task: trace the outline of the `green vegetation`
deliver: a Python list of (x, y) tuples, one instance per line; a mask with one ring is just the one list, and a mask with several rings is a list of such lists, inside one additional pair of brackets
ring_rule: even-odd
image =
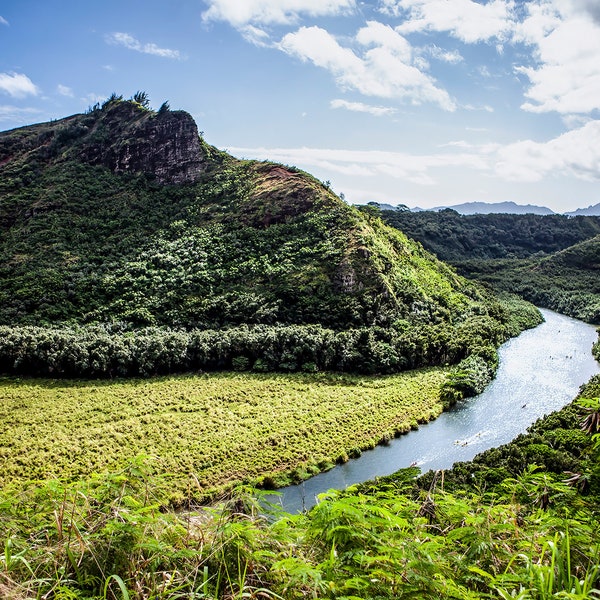
[[(196, 598), (316, 598), (379, 599), (390, 598), (457, 599), (496, 598), (530, 600), (568, 598), (581, 600), (600, 597), (599, 458), (600, 400), (583, 400), (586, 433), (578, 440), (580, 473), (565, 483), (564, 477), (527, 465), (512, 476), (486, 488), (463, 487), (448, 477), (414, 483), (414, 468), (376, 482), (322, 495), (320, 503), (307, 514), (284, 515), (239, 489), (231, 499), (210, 509), (186, 513), (167, 511), (160, 501), (171, 483), (153, 471), (153, 461), (137, 459), (121, 470), (68, 485), (56, 481), (16, 488), (5, 487), (0, 494), (0, 534), (5, 540), (0, 573), (0, 590), (5, 598), (106, 598), (153, 599)], [(583, 392), (600, 392), (600, 380), (594, 380)]]
[(298, 481), (358, 454), (438, 416), (442, 409), (440, 390), (446, 371), (430, 369), (385, 377), (365, 377), (323, 374), (280, 375), (229, 373), (157, 379), (96, 382), (0, 379), (2, 402), (0, 406), (0, 485), (54, 477), (70, 480), (83, 478), (141, 453), (152, 457), (157, 471), (172, 474), (171, 499), (181, 502), (187, 497), (202, 499), (233, 484), (253, 482), (268, 487), (283, 485), (291, 480)]
[[(132, 375), (249, 365), (257, 370), (343, 369), (364, 372), (391, 372), (423, 365), (458, 362), (482, 346), (494, 346), (519, 331), (513, 326), (524, 310), (517, 302), (504, 302), (460, 276), (400, 232), (345, 204), (320, 182), (305, 173), (279, 165), (238, 160), (199, 140), (192, 119), (179, 111), (150, 111), (146, 95), (140, 92), (129, 102), (115, 95), (86, 114), (0, 133), (0, 324), (4, 325), (1, 367), (5, 372), (78, 376)], [(175, 185), (152, 174), (172, 173), (178, 164), (193, 165), (189, 181)], [(170, 130), (185, 132), (180, 161), (169, 163)], [(281, 340), (282, 350), (272, 357), (270, 339)], [(525, 327), (535, 325), (540, 318), (531, 309)], [(315, 340), (326, 351), (316, 356), (310, 349)], [(158, 140), (154, 148), (146, 148), (149, 131)], [(480, 320), (488, 337), (484, 340), (473, 320)], [(143, 161), (149, 152), (159, 163)], [(302, 328), (282, 330), (284, 324)]]
[(514, 298), (471, 306), (472, 313), (454, 325), (447, 322), (422, 323), (418, 328), (402, 320), (389, 327), (365, 327), (337, 332), (317, 325), (268, 326), (257, 325), (215, 330), (176, 330), (165, 328), (143, 328), (131, 331), (118, 326), (37, 327), (33, 326), (0, 327), (0, 372), (21, 374), (81, 377), (131, 376), (222, 369), (265, 371), (346, 371), (358, 373), (390, 373), (431, 365), (443, 365), (456, 362), (472, 355), (482, 357), (494, 373), (496, 364), (496, 347), (510, 337), (540, 322), (540, 313), (530, 305)]
[[(154, 112), (144, 91), (127, 100), (115, 94), (83, 115), (0, 133), (0, 372), (13, 374), (0, 380), (0, 597), (12, 600), (129, 600), (278, 598), (509, 598), (530, 599), (599, 597), (600, 381), (597, 377), (583, 391), (579, 403), (535, 425), (527, 435), (440, 476), (411, 470), (327, 496), (308, 514), (290, 516), (264, 504), (249, 485), (270, 488), (302, 480), (426, 422), (462, 396), (480, 392), (495, 374), (498, 344), (540, 321), (539, 311), (515, 296), (497, 295), (457, 274), (418, 244), (380, 221), (378, 211), (350, 208), (315, 178), (290, 167), (235, 159), (199, 138), (191, 117), (164, 104)], [(598, 221), (593, 219), (504, 221), (496, 215), (494, 235), (474, 221), (447, 248), (460, 258), (528, 257), (529, 261), (484, 274), (497, 285), (539, 301), (521, 288), (533, 267), (536, 294), (577, 279), (582, 308), (595, 315)], [(562, 251), (541, 261), (534, 253)], [(150, 379), (139, 376), (194, 373)]]
[(412, 213), (405, 211), (381, 211), (387, 223), (401, 229), (444, 260), (449, 261), (465, 276), (490, 284), (496, 289), (514, 293), (535, 304), (593, 323), (600, 323), (600, 287), (598, 273), (600, 266), (600, 217), (577, 217), (497, 214), (485, 215), (460, 215), (451, 209), (439, 212)]
[(426, 211), (419, 212), (401, 211), (380, 211), (386, 223), (398, 228), (412, 238), (421, 242), (425, 248), (434, 253), (443, 260), (453, 263), (459, 263), (468, 259), (499, 259), (512, 258), (523, 259), (540, 253), (546, 255), (562, 250), (600, 234), (600, 218), (587, 216), (571, 217), (561, 215), (509, 214), (484, 214), (462, 215), (450, 208), (438, 212)]
[(598, 275), (600, 267), (600, 235), (544, 258), (532, 259), (525, 261), (476, 261), (466, 262), (461, 265), (461, 270), (470, 276), (489, 283), (499, 289), (503, 289), (520, 295), (531, 302), (589, 322), (600, 324), (600, 279)]

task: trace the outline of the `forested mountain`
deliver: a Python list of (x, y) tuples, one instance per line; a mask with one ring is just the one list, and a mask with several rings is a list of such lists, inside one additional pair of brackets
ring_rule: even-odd
[(0, 228), (2, 232), (0, 322), (7, 324), (68, 321), (124, 321), (136, 326), (157, 324), (187, 327), (214, 327), (243, 323), (319, 323), (338, 328), (356, 325), (387, 324), (398, 318), (412, 318), (417, 313), (431, 316), (452, 306), (468, 306), (479, 292), (405, 237), (370, 220), (346, 205), (321, 183), (305, 173), (274, 164), (238, 160), (201, 141), (190, 115), (163, 109), (156, 113), (135, 102), (114, 98), (89, 113), (0, 134)]
[[(365, 335), (381, 345), (370, 367), (391, 370), (460, 359), (489, 342), (493, 346), (524, 325), (521, 308), (515, 325), (511, 308), (456, 273), (402, 233), (341, 201), (328, 187), (306, 173), (274, 163), (239, 160), (205, 143), (190, 115), (163, 105), (158, 112), (149, 109), (144, 93), (128, 101), (116, 96), (82, 114), (51, 122), (0, 133), (0, 322), (14, 334), (14, 326), (103, 327), (102, 336), (150, 327), (174, 328), (183, 331), (262, 326), (258, 341), (248, 329), (239, 330), (244, 342), (223, 342), (223, 335), (196, 344), (192, 361), (189, 338), (179, 350), (167, 350), (162, 370), (231, 366), (235, 357), (252, 366), (270, 334), (264, 327), (317, 326), (333, 332), (371, 328)], [(96, 341), (97, 330), (88, 335), (83, 359), (73, 346), (83, 333), (74, 331), (68, 341), (48, 341), (43, 348), (65, 347), (59, 359), (38, 356), (39, 345), (23, 358), (25, 339), (42, 339), (40, 331), (4, 338), (4, 349), (0, 349), (0, 368), (11, 369), (14, 362), (22, 370), (60, 372), (67, 361), (70, 374), (153, 372), (152, 359), (109, 366), (118, 357), (140, 354), (119, 342), (107, 356), (93, 354), (110, 343)], [(286, 365), (287, 370), (318, 362), (319, 368), (355, 368), (360, 361), (350, 359), (370, 346), (357, 332), (351, 342), (336, 340), (334, 350), (317, 352), (315, 341), (293, 344), (302, 357), (290, 356), (279, 346), (280, 359), (267, 362), (270, 368)], [(165, 341), (164, 331), (148, 334), (155, 348), (177, 344)], [(476, 328), (467, 325), (476, 318), (489, 324)], [(206, 343), (214, 353), (210, 359), (200, 349)], [(294, 335), (304, 341), (308, 333), (304, 329)], [(319, 340), (331, 334), (319, 330)]]
[(600, 234), (600, 217), (579, 217), (571, 218), (563, 215), (507, 214), (485, 214), (462, 215), (450, 208), (439, 212), (427, 211), (415, 213), (404, 211), (382, 211), (382, 216), (386, 222), (403, 231), (412, 238), (421, 242), (425, 248), (433, 252), (443, 260), (454, 262), (470, 259), (525, 258), (537, 253), (550, 254)]
[(594, 323), (600, 323), (600, 289), (598, 274), (600, 262), (600, 218), (593, 216), (570, 217), (559, 215), (460, 215), (454, 211), (447, 210), (439, 212), (413, 213), (393, 211), (381, 211), (386, 222), (404, 231), (442, 259), (452, 263), (463, 275), (490, 283), (496, 288), (516, 293), (533, 303)]
[(527, 260), (467, 261), (461, 265), (461, 270), (472, 277), (491, 283), (494, 287), (515, 293), (534, 303), (592, 323), (600, 323), (600, 235), (543, 258), (531, 258)]

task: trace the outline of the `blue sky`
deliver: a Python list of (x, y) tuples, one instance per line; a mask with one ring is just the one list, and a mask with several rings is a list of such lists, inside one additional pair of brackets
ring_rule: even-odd
[(542, 204), (560, 213), (600, 202), (600, 0), (374, 0), (368, 3), (355, 0), (107, 0), (100, 3), (48, 0), (3, 0), (0, 4), (0, 131), (81, 112), (115, 92), (129, 98), (139, 89), (147, 92), (155, 109), (167, 100), (173, 108), (191, 112), (208, 142), (239, 157), (275, 160), (308, 170), (354, 204), (372, 201), (427, 207), (473, 201)]

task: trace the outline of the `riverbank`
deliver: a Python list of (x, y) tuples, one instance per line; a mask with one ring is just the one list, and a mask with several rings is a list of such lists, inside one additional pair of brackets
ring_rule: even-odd
[[(594, 420), (583, 433), (575, 410), (568, 416), (551, 416), (547, 427), (537, 425), (533, 436), (520, 445), (526, 451), (544, 455), (539, 438), (568, 441), (579, 473), (567, 483), (561, 471), (546, 472), (526, 462), (515, 468), (513, 451), (505, 452), (505, 466), (512, 469), (506, 478), (486, 482), (486, 488), (472, 485), (469, 465), (463, 465), (464, 487), (449, 493), (449, 480), (439, 479), (416, 489), (413, 477), (396, 477), (344, 492), (332, 492), (309, 512), (294, 516), (274, 512), (268, 520), (254, 497), (242, 492), (208, 512), (194, 514), (164, 510), (157, 494), (165, 483), (142, 461), (134, 461), (119, 471), (65, 485), (54, 481), (17, 491), (0, 487), (0, 536), (6, 540), (0, 573), (0, 597), (15, 600), (37, 597), (68, 598), (117, 598), (169, 600), (176, 598), (259, 598), (272, 600), (314, 598), (396, 599), (406, 597), (432, 600), (444, 597), (466, 600), (477, 598), (567, 598), (582, 600), (600, 597), (600, 555), (598, 513), (600, 506), (599, 445), (589, 434), (599, 431)], [(597, 397), (600, 391), (600, 377), (594, 379), (584, 393)], [(483, 473), (499, 474), (489, 467)], [(592, 411), (600, 410), (597, 398)]]
[(457, 461), (470, 461), (479, 453), (511, 441), (539, 418), (563, 407), (577, 395), (579, 388), (595, 374), (600, 372), (600, 366), (591, 353), (592, 346), (597, 339), (596, 327), (542, 308), (544, 323), (506, 342), (499, 350), (500, 363), (496, 378), (481, 395), (461, 401), (433, 421), (408, 434), (363, 454), (359, 459), (350, 461), (300, 484), (282, 489), (278, 500), (287, 511), (294, 513), (313, 506), (317, 496), (331, 489), (341, 489), (376, 477), (387, 476), (402, 468), (418, 466), (422, 471), (448, 469)]

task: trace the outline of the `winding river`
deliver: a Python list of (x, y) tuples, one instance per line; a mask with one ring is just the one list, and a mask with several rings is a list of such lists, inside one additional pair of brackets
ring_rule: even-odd
[(338, 489), (379, 476), (387, 475), (411, 465), (418, 465), (422, 471), (450, 468), (454, 462), (470, 460), (484, 450), (509, 442), (541, 416), (561, 408), (576, 396), (580, 387), (593, 375), (600, 372), (600, 367), (591, 354), (591, 346), (597, 338), (596, 328), (583, 322), (547, 310), (541, 309), (545, 322), (507, 342), (499, 349), (500, 363), (496, 378), (481, 395), (464, 400), (432, 422), (390, 442), (388, 446), (379, 446), (346, 463), (297, 485), (281, 488), (278, 500), (286, 511), (294, 513), (315, 505), (317, 495), (333, 488)]

